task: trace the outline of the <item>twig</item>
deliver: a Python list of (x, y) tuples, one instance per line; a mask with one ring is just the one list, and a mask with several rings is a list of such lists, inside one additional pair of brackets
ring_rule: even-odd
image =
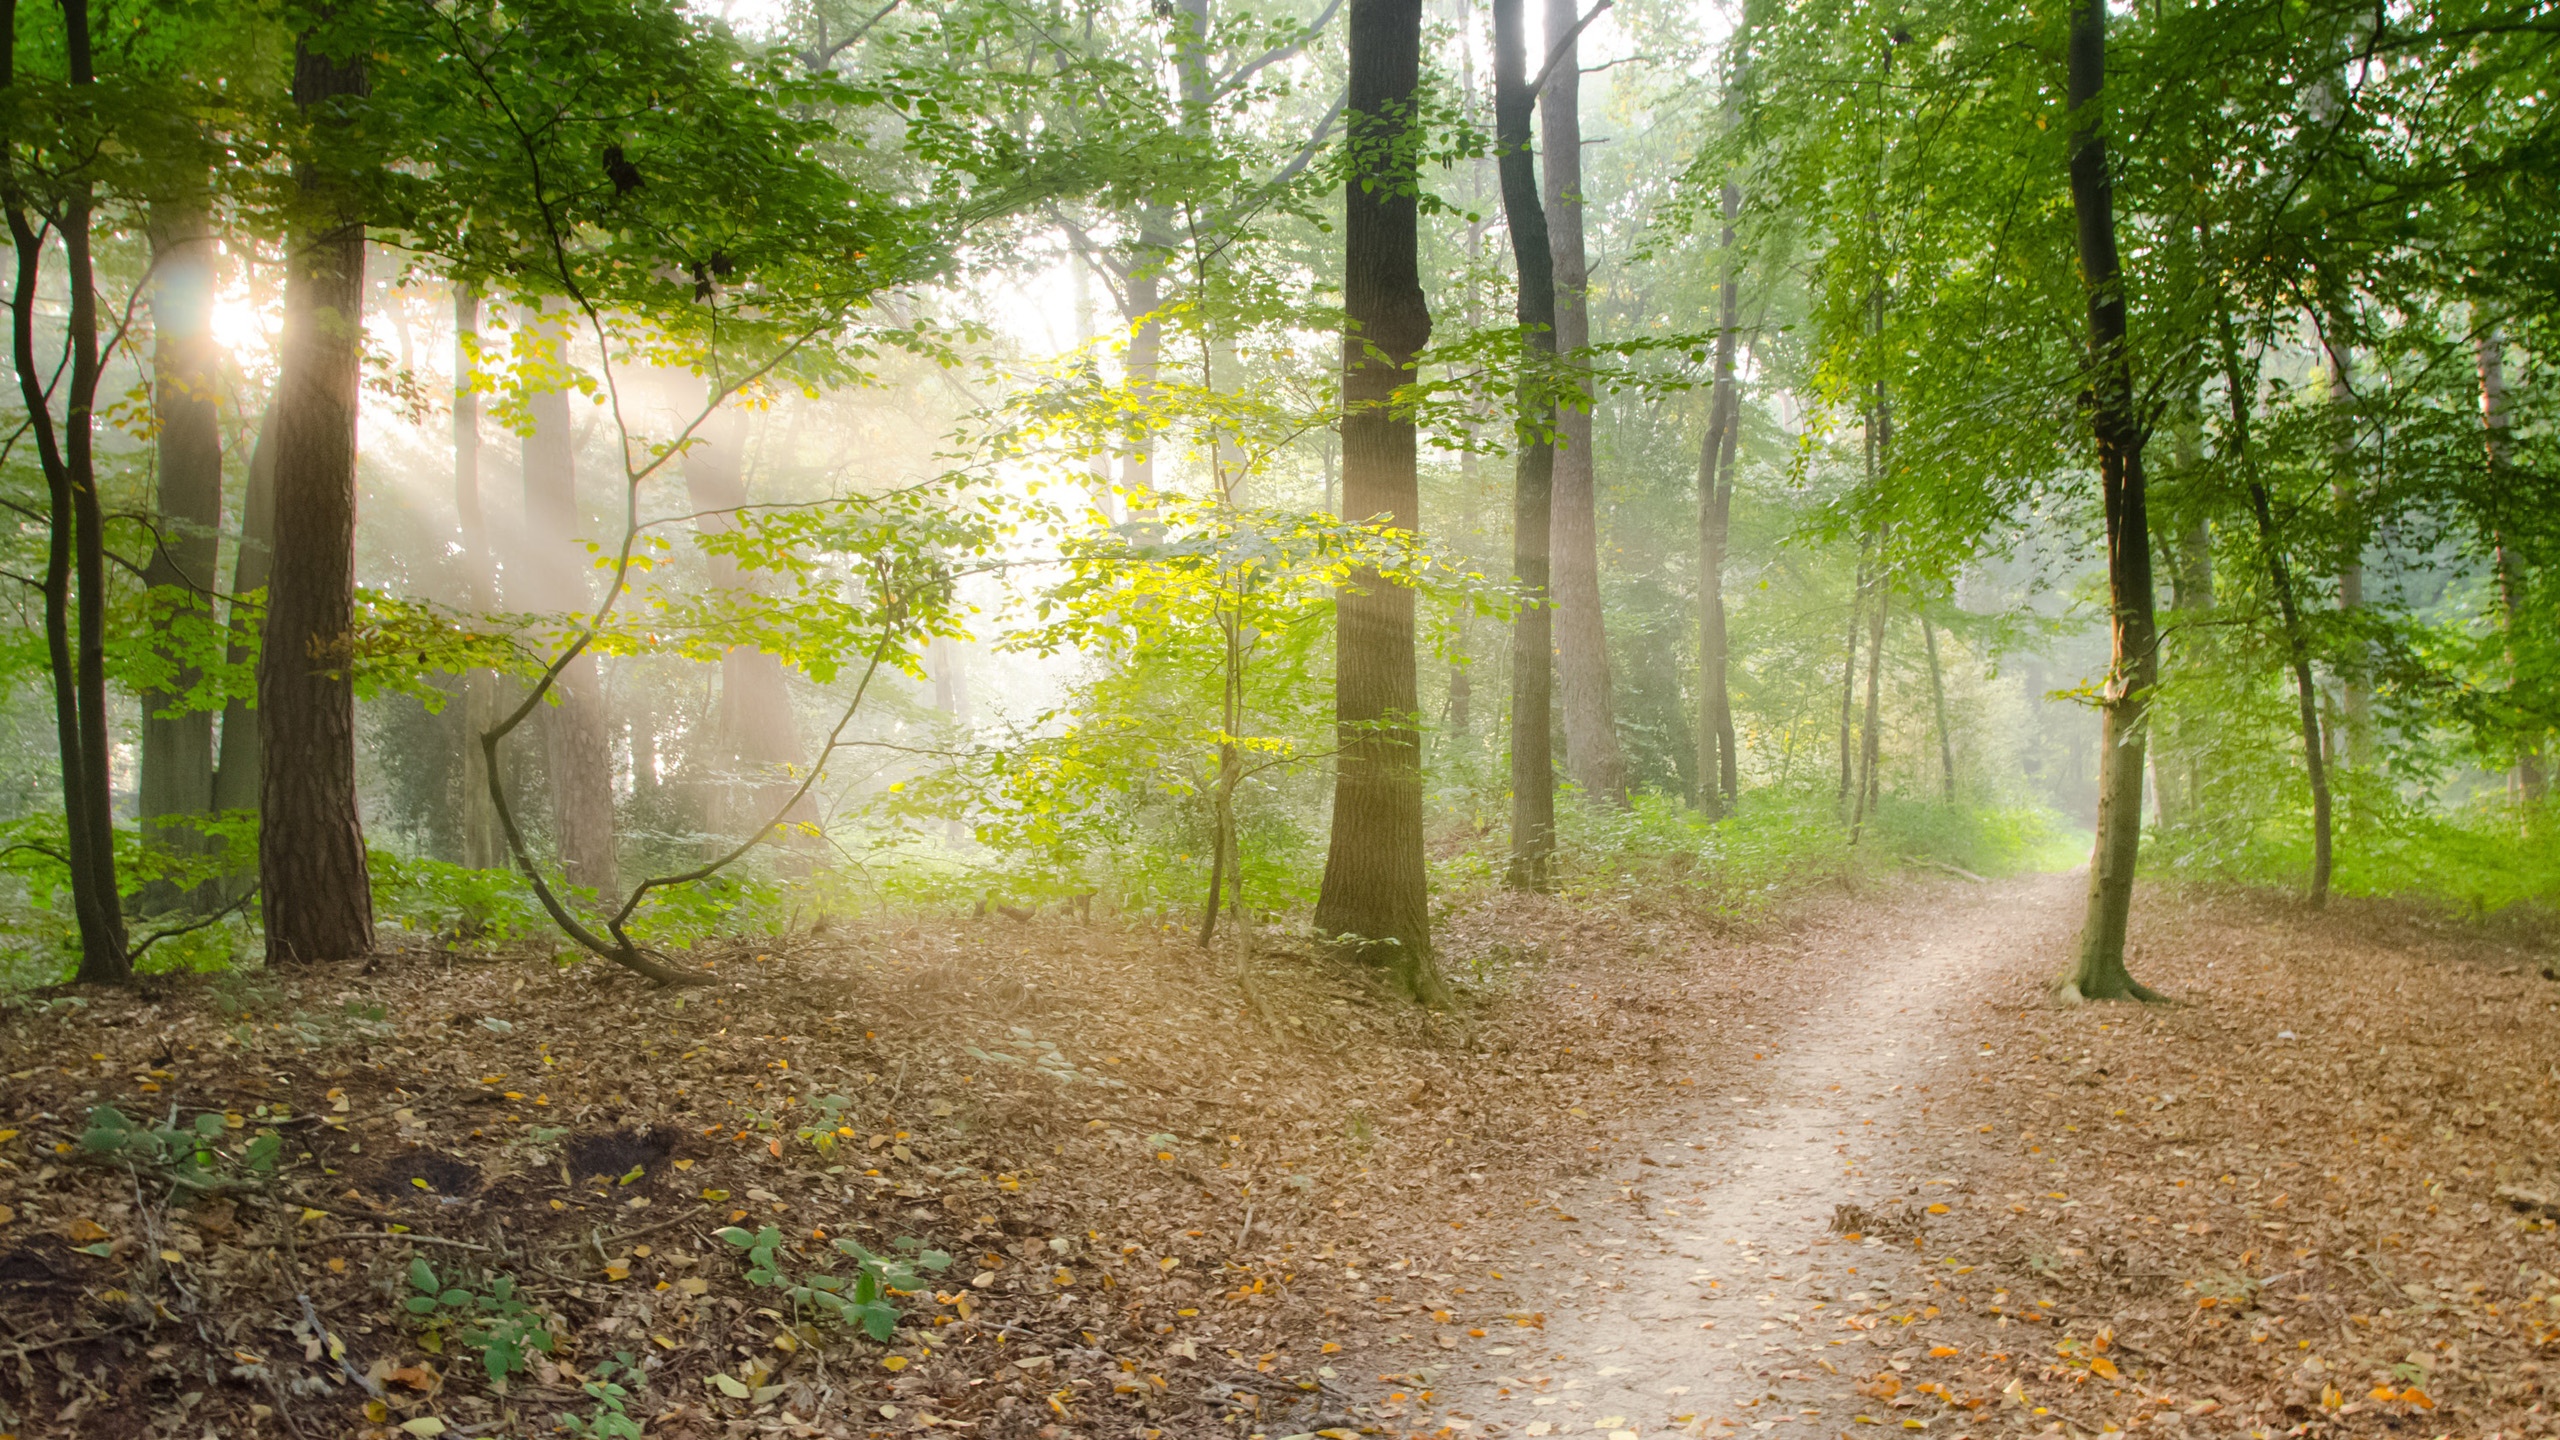
[(325, 1353), (335, 1360), (344, 1375), (370, 1395), (380, 1398), (385, 1392), (381, 1384), (369, 1375), (359, 1371), (347, 1360), (345, 1344), (336, 1338), (322, 1320), (307, 1292), (297, 1294), (307, 1328), (321, 1343)]
[(495, 1253), (490, 1246), (427, 1235), (403, 1232), (399, 1233), (352, 1231), (342, 1231), (314, 1238), (314, 1243), (324, 1244), (342, 1241), (365, 1241), (406, 1242), (442, 1246), (485, 1253)]
[(137, 1328), (131, 1321), (102, 1331), (68, 1335), (51, 1340), (22, 1345), (0, 1353), (0, 1361), (19, 1358), (61, 1346), (88, 1340), (103, 1339)]

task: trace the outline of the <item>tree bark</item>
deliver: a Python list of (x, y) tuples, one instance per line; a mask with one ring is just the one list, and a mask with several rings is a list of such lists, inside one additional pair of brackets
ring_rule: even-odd
[[(717, 750), (725, 773), (715, 784), (711, 829), (740, 836), (773, 823), (786, 802), (792, 806), (783, 821), (794, 824), (815, 820), (816, 808), (805, 795), (792, 804), (799, 780), (790, 773), (803, 759), (784, 667), (778, 656), (748, 646), (733, 646), (721, 656), (721, 694), (716, 714)], [(697, 443), (683, 456), (684, 477), (700, 534), (713, 535), (733, 528), (735, 514), (748, 503), (741, 425), (736, 410), (725, 407), (695, 430)], [(709, 565), (709, 583), (722, 590), (756, 590), (755, 581), (726, 556), (713, 556)], [(945, 682), (943, 656), (936, 652), (936, 686)]]
[[(272, 574), (274, 549), (275, 414), (272, 402), (260, 422), (249, 464), (225, 624), (228, 632), (227, 663), (236, 667), (255, 662), (263, 629), (264, 593)], [(261, 802), (263, 765), (259, 714), (254, 696), (229, 698), (223, 711), (212, 807), (218, 813), (257, 811)]]
[(1942, 766), (1942, 799), (1951, 806), (1957, 799), (1955, 768), (1945, 690), (1935, 627), (1925, 611), (1921, 617), (1931, 688), (1937, 738)]
[(2319, 692), (2313, 675), (2309, 639), (2298, 607), (2293, 580), (2274, 519), (2269, 492), (2257, 472), (2251, 439), (2250, 410), (2254, 386), (2243, 377), (2238, 342), (2227, 310), (2218, 315), (2224, 376), (2230, 415), (2228, 453), (2245, 478), (2259, 542), (2274, 591), (2296, 689), (2299, 727), (2304, 748), (2307, 781), (2312, 794), (2314, 857), (2307, 898), (2313, 909), (2325, 907), (2333, 864), (2333, 811), (2325, 739), (2319, 712)]
[(1856, 670), (1860, 631), (1869, 582), (1870, 560), (1867, 541), (1862, 540), (1860, 558), (1852, 589), (1842, 675), (1838, 747), (1838, 786), (1836, 800), (1837, 817), (1844, 823), (1849, 820), (1855, 771)]
[[(1552, 451), (1552, 518), (1555, 648), (1568, 773), (1586, 797), (1623, 808), (1628, 799), (1627, 767), (1615, 727), (1611, 669), (1599, 579), (1593, 425), (1587, 380), (1581, 380), (1582, 404), (1565, 404), (1555, 411), (1554, 425), (1561, 442)], [(1571, 355), (1589, 346), (1588, 282), (1580, 157), (1578, 40), (1568, 38), (1549, 59), (1554, 71), (1538, 101), (1544, 157), (1543, 194), (1555, 306), (1551, 343), (1560, 354)], [(1545, 35), (1571, 36), (1580, 18), (1576, 0), (1545, 0)], [(1576, 371), (1587, 369), (1587, 361), (1572, 360)]]
[(1723, 223), (1719, 246), (1726, 254), (1708, 425), (1699, 450), (1699, 515), (1701, 671), (1697, 774), (1701, 809), (1716, 816), (1729, 813), (1738, 801), (1738, 757), (1735, 752), (1730, 693), (1730, 645), (1722, 581), (1729, 548), (1734, 459), (1738, 452), (1739, 408), (1735, 366), (1739, 323), (1738, 265), (1732, 254), (1740, 202), (1739, 185), (1727, 181), (1722, 190)]
[[(463, 281), (454, 286), (455, 349), (452, 409), (456, 508), (461, 538), (466, 604), (475, 611), (486, 611), (496, 604), (494, 567), (488, 539), (480, 485), (479, 402), (474, 377), (481, 298), (475, 285)], [(463, 676), (462, 815), (463, 864), (471, 869), (497, 869), (506, 865), (505, 841), (489, 791), (486, 755), (479, 738), (499, 721), (499, 676), (491, 670), (471, 670)]]
[(1882, 558), (1882, 541), (1872, 579), (1873, 597), (1868, 612), (1869, 627), (1866, 692), (1861, 736), (1857, 793), (1851, 824), (1851, 844), (1858, 842), (1865, 819), (1873, 813), (1880, 796), (1879, 760), (1880, 746), (1881, 655), (1886, 633), (1891, 589), (1891, 569)]
[[(340, 182), (306, 160), (296, 170), (312, 216), (293, 238), (275, 404), (274, 556), (259, 669), (262, 762), (261, 895), (269, 962), (337, 960), (365, 954), (372, 945), (371, 897), (355, 787), (356, 741), (351, 673), (356, 460), (365, 264), (363, 226)], [(305, 41), (296, 43), (293, 99), (315, 126), (343, 127), (338, 102), (368, 93), (368, 78), (362, 57), (332, 58)]]
[[(1347, 131), (1351, 165), (1345, 191), (1343, 506), (1344, 518), (1419, 530), (1416, 424), (1391, 404), (1396, 387), (1410, 382), (1432, 326), (1419, 275), (1415, 160), (1406, 139), (1414, 125), (1422, 14), (1420, 0), (1351, 0), (1348, 17)], [(1431, 952), (1423, 837), (1423, 799), (1416, 711), (1415, 600), (1412, 591), (1365, 570), (1343, 587), (1338, 599), (1336, 704), (1339, 753), (1328, 856), (1314, 922), (1419, 1000), (1436, 1003), (1446, 993)]]
[(2368, 648), (2353, 632), (2353, 620), (2364, 604), (2363, 544), (2360, 490), (2354, 478), (2355, 449), (2351, 429), (2355, 400), (2352, 350), (2334, 318), (2326, 345), (2328, 402), (2338, 412), (2341, 436), (2333, 456), (2336, 469), (2332, 488), (2335, 505), (2353, 533), (2338, 578), (2337, 609), (2351, 621), (2346, 646), (2347, 662), (2340, 666), (2341, 716), (2345, 757), (2349, 766), (2360, 770), (2370, 762), (2373, 745)]
[[(171, 687), (143, 693), (137, 809), (146, 843), (172, 856), (202, 854), (206, 839), (196, 826), (214, 802), (214, 711), (184, 707), (202, 671), (179, 658), (190, 642), (186, 633), (209, 626), (216, 587), (222, 492), (222, 447), (216, 398), (219, 352), (210, 327), (214, 245), (199, 201), (157, 207), (151, 216), (150, 235), (155, 257), (151, 298), (155, 338), (153, 357), (157, 446), (156, 540), (144, 577), (154, 599), (150, 622), (161, 637), (161, 653), (176, 670)], [(180, 902), (179, 889), (165, 882), (151, 886), (142, 903), (165, 909)]]
[(1531, 127), (1536, 98), (1526, 76), (1523, 0), (1495, 0), (1495, 141), (1503, 209), (1517, 274), (1517, 316), (1523, 350), (1518, 412), (1515, 418), (1514, 571), (1524, 605), (1514, 621), (1511, 736), (1512, 832), (1506, 882), (1514, 888), (1543, 891), (1552, 884), (1555, 788), (1551, 705), (1554, 673), (1550, 579), (1555, 407), (1544, 398), (1556, 352), (1556, 304), (1552, 252), (1537, 182)]
[[(2494, 323), (2484, 326), (2475, 338), (2475, 361), (2479, 382), (2488, 493), (2501, 502), (2506, 494), (2510, 424), (2504, 360), (2505, 344), (2500, 326)], [(2492, 553), (2512, 693), (2517, 687), (2517, 659), (2515, 642), (2523, 604), (2518, 567), (2507, 540), (2503, 516), (2492, 522)], [(2529, 735), (2518, 741), (2514, 770), (2515, 787), (2531, 829), (2548, 790), (2548, 780), (2539, 740)]]
[(2068, 165), (2089, 331), (2090, 405), (2106, 529), (2112, 653), (2104, 704), (2098, 819), (2086, 919), (2069, 988), (2082, 999), (2157, 998), (2128, 975), (2124, 951), (2141, 832), (2146, 713), (2157, 676), (2151, 553), (2143, 470), (2144, 429), (2136, 409), (2127, 341), (2127, 311), (2118, 255), (2107, 147), (2098, 103), (2104, 86), (2106, 14), (2102, 0), (2076, 0), (2069, 33), (2068, 104), (2074, 127)]
[[(17, 264), (12, 300), (13, 360), (48, 491), (48, 547), (44, 583), (44, 628), (53, 693), (70, 877), (81, 956), (74, 977), (85, 983), (124, 983), (131, 974), (115, 860), (104, 677), (105, 584), (102, 515), (94, 472), (94, 404), (101, 371), (91, 235), (91, 197), (86, 182), (75, 182), (62, 197), (58, 231), (63, 243), (69, 301), (64, 325), (68, 379), (62, 420), (56, 428), (47, 391), (62, 366), (39, 369), (34, 350), (43, 241), (28, 220), (29, 202), (13, 169), (0, 172)], [(94, 85), (86, 0), (63, 0), (69, 80), (76, 88)], [(0, 5), (0, 90), (14, 83), (15, 6)], [(0, 133), (0, 158), (11, 137)]]
[[(557, 848), (567, 884), (607, 900), (617, 895), (614, 792), (606, 699), (598, 661), (590, 649), (563, 669), (554, 685), (559, 699), (539, 716), (552, 797)], [(524, 440), (522, 483), (527, 536), (532, 546), (526, 589), (536, 608), (575, 616), (593, 605), (576, 495), (575, 438), (565, 389), (545, 389), (528, 397), (533, 430)], [(551, 363), (566, 366), (568, 335), (555, 318), (528, 311), (522, 320), (528, 329), (546, 329)]]

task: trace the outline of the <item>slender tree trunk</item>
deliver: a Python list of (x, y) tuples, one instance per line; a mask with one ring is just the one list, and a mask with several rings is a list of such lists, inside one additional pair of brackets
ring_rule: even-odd
[[(567, 883), (609, 902), (617, 893), (614, 792), (606, 696), (597, 659), (590, 648), (560, 672), (555, 688), (560, 701), (540, 714), (559, 856)], [(527, 588), (539, 609), (575, 615), (593, 604), (576, 493), (575, 438), (565, 389), (548, 389), (532, 393), (527, 403), (534, 427), (523, 443), (523, 496), (527, 535), (532, 547)], [(554, 364), (568, 364), (566, 327), (555, 318), (527, 310), (522, 321), (528, 330), (542, 330)]]
[(1734, 752), (1730, 680), (1730, 643), (1722, 577), (1730, 545), (1730, 514), (1740, 417), (1736, 367), (1739, 321), (1738, 263), (1733, 254), (1740, 201), (1739, 185), (1729, 181), (1723, 186), (1720, 249), (1726, 254), (1708, 429), (1702, 440), (1699, 463), (1701, 676), (1697, 774), (1701, 809), (1711, 815), (1729, 814), (1738, 801), (1738, 757)]
[[(192, 707), (186, 696), (201, 679), (201, 671), (180, 657), (210, 626), (216, 587), (222, 494), (222, 447), (216, 398), (219, 352), (210, 328), (214, 248), (201, 202), (161, 207), (152, 215), (155, 415), (157, 429), (156, 541), (144, 577), (152, 593), (151, 625), (162, 636), (161, 655), (174, 671), (170, 686), (143, 693), (138, 810), (146, 843), (174, 857), (202, 854), (206, 839), (195, 826), (213, 806), (214, 711)], [(181, 900), (177, 886), (162, 881), (150, 887), (143, 904), (166, 909)]]
[(2307, 782), (2312, 795), (2314, 857), (2307, 898), (2314, 909), (2325, 907), (2333, 865), (2333, 808), (2325, 737), (2319, 711), (2319, 692), (2313, 674), (2310, 646), (2267, 489), (2257, 470), (2249, 423), (2254, 386), (2243, 374), (2237, 337), (2227, 309), (2217, 316), (2230, 418), (2228, 454), (2246, 479), (2257, 536), (2275, 595), (2296, 690), (2299, 728), (2304, 750)]
[(1942, 790), (1944, 802), (1953, 805), (1957, 797), (1955, 767), (1944, 682), (1935, 627), (1925, 611), (1921, 617), (1930, 680), (1936, 732), (1942, 767)]
[[(123, 983), (131, 973), (117, 878), (106, 733), (103, 650), (105, 598), (102, 518), (93, 468), (94, 401), (100, 375), (95, 283), (90, 247), (91, 200), (84, 182), (63, 198), (58, 232), (63, 243), (69, 304), (65, 319), (68, 380), (62, 421), (55, 427), (47, 391), (64, 367), (39, 368), (35, 356), (36, 309), (44, 242), (33, 228), (15, 170), (0, 169), (7, 219), (17, 259), (12, 305), (13, 360), (46, 483), (49, 504), (44, 626), (53, 691), (74, 912), (82, 954), (74, 978), (85, 983)], [(94, 85), (86, 0), (63, 0), (69, 78), (76, 88)], [(14, 83), (15, 6), (0, 5), (0, 90)], [(5, 167), (9, 136), (0, 132), (0, 167)]]
[[(1159, 313), (1165, 305), (1164, 276), (1174, 248), (1170, 215), (1159, 206), (1145, 206), (1139, 213), (1140, 237), (1131, 255), (1124, 293), (1133, 330), (1123, 360), (1125, 385), (1132, 402), (1143, 411), (1151, 409), (1162, 364), (1163, 328)], [(1132, 522), (1152, 529), (1158, 508), (1153, 498), (1156, 481), (1152, 417), (1143, 413), (1137, 419), (1138, 432), (1123, 457), (1122, 484)]]
[(2339, 574), (2337, 608), (2351, 622), (2346, 645), (2347, 663), (2341, 666), (2341, 724), (2346, 764), (2360, 770), (2370, 762), (2373, 743), (2370, 678), (2368, 672), (2369, 648), (2353, 634), (2353, 622), (2364, 605), (2362, 506), (2354, 474), (2355, 447), (2350, 427), (2356, 403), (2353, 351), (2333, 319), (2332, 338), (2326, 345), (2328, 368), (2328, 401), (2340, 416), (2341, 437), (2334, 455), (2333, 499), (2353, 531)]
[[(261, 420), (251, 454), (241, 509), (241, 531), (234, 555), (234, 568), (225, 623), (229, 638), (226, 660), (234, 668), (256, 662), (264, 626), (264, 593), (272, 576), (275, 526), (275, 414), (272, 402)], [(262, 741), (255, 695), (230, 697), (223, 711), (212, 807), (219, 813), (258, 811), (263, 787)]]
[(1873, 576), (1873, 597), (1868, 612), (1868, 641), (1866, 690), (1860, 749), (1858, 782), (1851, 829), (1851, 844), (1859, 839), (1865, 819), (1873, 812), (1880, 797), (1880, 744), (1881, 660), (1891, 594), (1891, 571), (1880, 555)]
[(2107, 538), (2112, 660), (2104, 704), (2098, 819), (2086, 919), (2070, 987), (2081, 999), (2155, 998), (2125, 970), (2124, 951), (2140, 838), (2146, 711), (2156, 680), (2155, 624), (2150, 542), (2142, 460), (2144, 429), (2136, 408), (2127, 343), (2127, 310), (2118, 256), (2107, 147), (2097, 102), (2104, 86), (2106, 14), (2102, 0), (2076, 0), (2069, 37), (2068, 97), (2074, 132), (2068, 163), (2090, 337), (2090, 404)]
[[(352, 682), (355, 490), (364, 285), (364, 229), (341, 182), (305, 163), (296, 176), (314, 217), (294, 238), (287, 279), (285, 323), (272, 421), (276, 429), (273, 561), (259, 669), (262, 762), (261, 897), (269, 961), (326, 961), (361, 956), (372, 947), (372, 909), (355, 785), (356, 742)], [(334, 59), (297, 42), (293, 98), (316, 126), (336, 128), (336, 102), (368, 93), (363, 58)]]
[[(2506, 494), (2510, 427), (2502, 329), (2493, 322), (2483, 327), (2475, 339), (2475, 360), (2479, 382), (2489, 494), (2502, 499)], [(2497, 585), (2511, 692), (2519, 688), (2516, 642), (2523, 602), (2518, 567), (2505, 536), (2505, 520), (2501, 516), (2492, 528), (2493, 566)], [(2549, 785), (2538, 735), (2528, 735), (2518, 741), (2514, 771), (2515, 789), (2526, 810), (2528, 830), (2534, 826)]]
[(1555, 838), (1552, 714), (1554, 611), (1550, 602), (1553, 447), (1549, 437), (1555, 408), (1542, 400), (1549, 378), (1539, 371), (1556, 356), (1556, 308), (1552, 254), (1536, 178), (1531, 126), (1536, 97), (1527, 84), (1522, 0), (1495, 0), (1493, 7), (1496, 52), (1495, 133), (1503, 209), (1517, 271), (1517, 317), (1525, 351), (1515, 431), (1514, 569), (1524, 606), (1514, 621), (1511, 760), (1512, 832), (1506, 883), (1519, 889), (1544, 890), (1551, 884)]
[[(1623, 808), (1628, 799), (1627, 767), (1615, 727), (1611, 669), (1599, 580), (1593, 423), (1587, 381), (1579, 381), (1584, 403), (1559, 406), (1553, 421), (1561, 442), (1552, 452), (1554, 624), (1567, 771), (1586, 797)], [(1538, 104), (1545, 164), (1542, 211), (1547, 223), (1555, 314), (1551, 338), (1557, 352), (1569, 356), (1589, 346), (1590, 333), (1580, 150), (1578, 40), (1566, 40)], [(1576, 0), (1545, 0), (1545, 33), (1549, 38), (1572, 34), (1579, 19)], [(1587, 360), (1571, 360), (1577, 370), (1587, 369)]]
[[(481, 300), (477, 287), (466, 282), (454, 286), (455, 350), (452, 412), (456, 503), (468, 605), (477, 612), (489, 610), (496, 602), (495, 579), (480, 489), (479, 401), (474, 379)], [(489, 792), (486, 755), (479, 738), (499, 721), (499, 676), (491, 670), (471, 670), (463, 676), (462, 816), (463, 864), (472, 869), (496, 869), (506, 865), (505, 841)]]
[(1840, 821), (1849, 821), (1854, 778), (1856, 675), (1860, 631), (1869, 584), (1870, 559), (1867, 542), (1862, 540), (1860, 559), (1852, 589), (1842, 675), (1839, 722), (1837, 811)]
[[(1414, 377), (1414, 358), (1430, 337), (1430, 318), (1419, 275), (1415, 160), (1409, 144), (1420, 58), (1421, 0), (1349, 0), (1347, 117), (1350, 172), (1345, 189), (1343, 515), (1419, 530), (1416, 424), (1390, 405), (1394, 390)], [(1319, 931), (1349, 938), (1354, 953), (1388, 971), (1409, 994), (1435, 1004), (1446, 994), (1431, 953), (1423, 838), (1422, 780), (1417, 722), (1414, 594), (1371, 571), (1353, 576), (1338, 598), (1336, 711), (1340, 751), (1327, 862), (1314, 921)]]

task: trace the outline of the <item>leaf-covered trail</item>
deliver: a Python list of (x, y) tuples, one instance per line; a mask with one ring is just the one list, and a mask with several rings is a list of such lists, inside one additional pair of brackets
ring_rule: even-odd
[[(1972, 889), (1933, 886), (1863, 915), (1841, 915), (1808, 941), (1802, 991), (1754, 1044), (1756, 1083), (1731, 1084), (1663, 1117), (1640, 1156), (1555, 1199), (1575, 1219), (1564, 1239), (1506, 1261), (1519, 1305), (1547, 1311), (1543, 1344), (1496, 1347), (1493, 1361), (1441, 1387), (1432, 1400), (1457, 1417), (1528, 1435), (1748, 1428), (1765, 1433), (1790, 1422), (1844, 1427), (1863, 1400), (1851, 1387), (1861, 1372), (1886, 1366), (1911, 1337), (1880, 1313), (1904, 1299), (1926, 1308), (1931, 1282), (1907, 1235), (1925, 1221), (1928, 1194), (1961, 1184), (1961, 1167), (1909, 1144), (1905, 1129), (1956, 1076), (1944, 1022), (1952, 1008), (1996, 976), (2052, 972), (2073, 934), (2085, 881), (2078, 873), (2025, 878)], [(1882, 1225), (1895, 1239), (1858, 1230)]]

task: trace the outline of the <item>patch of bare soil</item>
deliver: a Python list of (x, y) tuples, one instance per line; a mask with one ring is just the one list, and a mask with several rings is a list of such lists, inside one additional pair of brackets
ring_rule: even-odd
[[(1227, 961), (1139, 925), (1050, 918), (890, 922), (693, 959), (703, 986), (657, 993), (599, 966), (409, 950), (370, 963), (20, 999), (0, 1019), (0, 1429), (24, 1435), (342, 1436), (599, 1434), (710, 1435), (1249, 1436), (1391, 1429), (1410, 1403), (1386, 1394), (1538, 1336), (1545, 1302), (1492, 1293), (1494, 1260), (1559, 1213), (1548, 1197), (1627, 1154), (1630, 1127), (1744, 1060), (1747, 1028), (1795, 994), (1799, 957), (1782, 924), (1718, 942), (1710, 918), (1631, 899), (1606, 910), (1504, 898), (1451, 915), (1443, 932), (1461, 1003), (1437, 1016), (1384, 1000), (1362, 974), (1305, 956), (1267, 955), (1254, 983), (1279, 1026), (1265, 1030)], [(898, 1326), (884, 1344), (863, 1331), (864, 1274), (890, 1283)]]

